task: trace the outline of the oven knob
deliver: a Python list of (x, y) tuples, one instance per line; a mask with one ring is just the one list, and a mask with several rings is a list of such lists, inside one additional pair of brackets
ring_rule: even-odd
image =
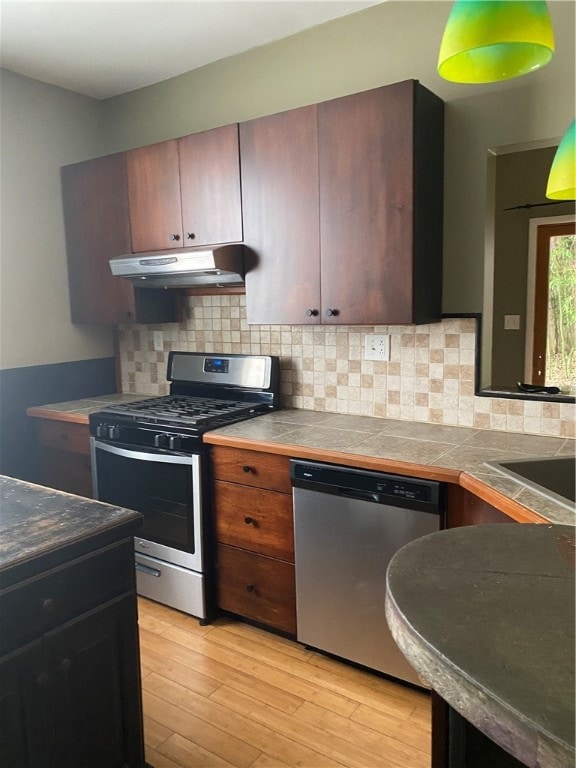
[(107, 435), (107, 428), (105, 424), (98, 424), (96, 428), (96, 437), (106, 437)]
[(160, 433), (161, 434), (156, 434), (154, 437), (154, 447), (161, 448), (166, 446), (168, 441), (168, 435)]
[(168, 446), (170, 450), (175, 450), (179, 449), (181, 444), (181, 440), (180, 436), (176, 435), (172, 435), (168, 437)]
[(113, 440), (117, 440), (120, 436), (120, 431), (119, 426), (116, 425), (112, 426), (108, 426), (107, 429), (107, 435), (108, 439)]

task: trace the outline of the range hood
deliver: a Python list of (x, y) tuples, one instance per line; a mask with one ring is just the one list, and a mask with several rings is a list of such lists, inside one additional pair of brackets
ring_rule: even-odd
[(228, 244), (210, 247), (201, 247), (126, 255), (110, 259), (110, 267), (113, 275), (129, 279), (138, 287), (162, 288), (174, 288), (228, 285), (244, 285), (244, 250), (242, 244)]

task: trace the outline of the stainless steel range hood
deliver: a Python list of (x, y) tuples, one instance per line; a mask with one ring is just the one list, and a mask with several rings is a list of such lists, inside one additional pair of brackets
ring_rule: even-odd
[(113, 275), (129, 279), (138, 287), (163, 288), (174, 288), (225, 285), (244, 285), (244, 250), (242, 244), (227, 244), (213, 247), (203, 247), (135, 254), (117, 257), (110, 260), (110, 267)]

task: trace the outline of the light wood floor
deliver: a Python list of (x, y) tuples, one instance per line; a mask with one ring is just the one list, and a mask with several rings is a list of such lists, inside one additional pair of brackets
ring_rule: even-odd
[(238, 621), (222, 617), (210, 626), (201, 627), (197, 619), (139, 597), (139, 612), (146, 753), (146, 760), (155, 768), (206, 768), (210, 767), (263, 768), (343, 768), (430, 768), (430, 696), (309, 651), (301, 645)]

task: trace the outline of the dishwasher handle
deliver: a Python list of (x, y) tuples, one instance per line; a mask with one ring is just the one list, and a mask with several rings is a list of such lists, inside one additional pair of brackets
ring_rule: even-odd
[(339, 487), (335, 489), (338, 495), (344, 497), (357, 500), (363, 500), (377, 503), (381, 503), (382, 499), (378, 493), (356, 489), (352, 489)]

